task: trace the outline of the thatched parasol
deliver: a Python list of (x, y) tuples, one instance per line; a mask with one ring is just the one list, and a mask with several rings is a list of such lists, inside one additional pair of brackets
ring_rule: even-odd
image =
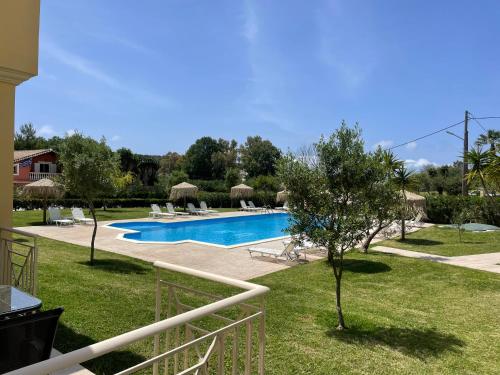
[(244, 184), (240, 184), (236, 186), (232, 186), (230, 194), (231, 199), (247, 198), (252, 196), (254, 192), (253, 188)]
[(279, 191), (276, 196), (276, 202), (286, 202), (288, 198), (288, 192), (285, 190), (281, 191)]
[(42, 200), (43, 206), (43, 222), (46, 223), (46, 214), (48, 199), (54, 198), (58, 198), (62, 196), (64, 192), (63, 186), (49, 179), (42, 179), (26, 185), (23, 188), (22, 194), (33, 198), (37, 198)]
[(405, 190), (404, 193), (405, 194), (407, 203), (415, 208), (425, 214), (426, 212), (426, 198), (422, 196), (412, 192)]
[(186, 207), (186, 199), (189, 198), (195, 198), (197, 195), (198, 191), (198, 187), (195, 186), (186, 182), (183, 182), (179, 184), (172, 187), (171, 190), (170, 194), (169, 199), (175, 201), (182, 199), (184, 200), (184, 211)]

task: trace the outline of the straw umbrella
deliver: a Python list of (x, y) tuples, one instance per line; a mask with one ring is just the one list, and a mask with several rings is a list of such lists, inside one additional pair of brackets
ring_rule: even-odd
[(244, 184), (238, 184), (240, 185), (233, 186), (231, 189), (230, 196), (232, 199), (247, 198), (252, 196), (254, 192), (253, 188)]
[(43, 219), (44, 225), (46, 222), (46, 212), (48, 203), (48, 199), (55, 198), (59, 198), (63, 195), (64, 191), (63, 186), (49, 179), (42, 179), (26, 185), (23, 188), (22, 194), (33, 198), (37, 198), (42, 200), (43, 208)]
[(422, 196), (412, 192), (405, 190), (400, 193), (405, 194), (406, 198), (407, 204), (411, 206), (425, 214), (426, 208), (426, 198)]
[(276, 196), (276, 202), (280, 203), (281, 202), (286, 202), (288, 198), (288, 192), (285, 190), (281, 191), (279, 191)]
[(171, 190), (170, 194), (169, 199), (175, 201), (182, 199), (184, 200), (184, 211), (186, 208), (186, 199), (189, 198), (195, 198), (197, 195), (198, 191), (198, 187), (195, 186), (186, 182), (183, 182), (179, 184), (172, 187)]

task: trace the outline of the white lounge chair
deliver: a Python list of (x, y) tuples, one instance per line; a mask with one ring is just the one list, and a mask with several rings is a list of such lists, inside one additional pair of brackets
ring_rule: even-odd
[(240, 200), (241, 210), (246, 211), (250, 211), (254, 212), (259, 210), (258, 209), (247, 206), (246, 202), (244, 200)]
[(263, 256), (265, 255), (272, 256), (276, 258), (283, 257), (287, 260), (297, 260), (300, 255), (301, 248), (296, 246), (294, 242), (289, 242), (291, 243), (286, 244), (283, 249), (278, 249), (258, 247), (251, 247), (247, 249), (252, 258), (253, 253), (257, 253)]
[(160, 208), (157, 204), (151, 204), (151, 208), (152, 210), (153, 211), (149, 212), (149, 216), (153, 218), (162, 218), (160, 217), (168, 218), (172, 218), (175, 216), (174, 214), (162, 212)]
[(407, 225), (409, 229), (416, 228), (418, 228), (422, 226), (422, 222), (423, 214), (421, 211), (419, 211), (414, 219), (407, 221)]
[(285, 201), (282, 207), (275, 207), (276, 210), (280, 210), (287, 211), (289, 210), (288, 205), (288, 201)]
[(200, 206), (201, 210), (206, 211), (206, 212), (215, 214), (220, 213), (216, 210), (209, 209), (205, 201), (201, 201), (200, 204)]
[(248, 201), (248, 205), (251, 209), (256, 210), (263, 211), (261, 210), (266, 210), (266, 208), (264, 207), (256, 207), (254, 203), (252, 202), (254, 201)]
[(166, 206), (168, 213), (178, 216), (187, 216), (190, 214), (186, 212), (182, 212), (176, 211), (175, 210), (172, 203), (168, 202)]
[(87, 218), (85, 216), (82, 209), (78, 207), (73, 207), (71, 210), (73, 219), (76, 223), (91, 224), (95, 223), (94, 222), (93, 219)]
[(209, 213), (209, 212), (204, 210), (198, 209), (195, 207), (193, 203), (188, 203), (187, 205), (188, 211), (190, 214), (197, 215), (208, 215)]
[(61, 210), (58, 208), (54, 207), (50, 207), (48, 208), (49, 218), (49, 222), (56, 224), (56, 226), (73, 225), (74, 221), (71, 219), (67, 218), (63, 218), (61, 215)]

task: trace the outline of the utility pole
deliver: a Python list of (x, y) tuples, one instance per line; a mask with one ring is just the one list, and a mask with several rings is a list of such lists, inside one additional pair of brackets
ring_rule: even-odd
[(468, 185), (466, 179), (466, 178), (468, 171), (468, 156), (467, 158), (468, 152), (468, 127), (469, 113), (466, 109), (465, 114), (464, 124), (463, 151), (463, 161), (462, 184), (462, 195), (467, 196), (468, 196)]

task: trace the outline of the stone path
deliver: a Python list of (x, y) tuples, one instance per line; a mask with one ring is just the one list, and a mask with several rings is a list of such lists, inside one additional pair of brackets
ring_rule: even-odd
[(463, 256), (449, 257), (425, 253), (406, 250), (383, 246), (377, 246), (372, 249), (375, 251), (403, 256), (413, 258), (428, 260), (435, 262), (449, 264), (474, 269), (492, 272), (495, 273), (500, 273), (500, 252), (494, 253), (470, 255)]

